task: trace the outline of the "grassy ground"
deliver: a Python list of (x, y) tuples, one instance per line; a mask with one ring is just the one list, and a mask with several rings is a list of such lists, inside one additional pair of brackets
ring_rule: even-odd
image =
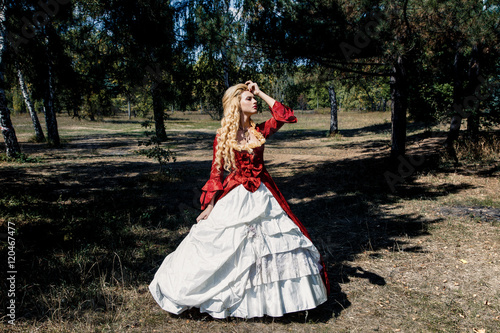
[[(213, 135), (219, 124), (205, 116), (176, 112), (167, 123), (170, 149), (178, 156), (169, 175), (158, 175), (158, 163), (136, 153), (139, 141), (145, 138), (139, 120), (116, 117), (97, 122), (60, 117), (59, 125), (64, 147), (54, 150), (30, 141), (32, 130), (27, 116), (17, 116), (13, 119), (23, 150), (31, 159), (27, 163), (0, 161), (0, 231), (4, 236), (0, 244), (1, 258), (7, 258), (8, 247), (5, 237), (9, 221), (15, 230), (16, 326), (10, 326), (3, 315), (3, 329), (20, 332), (376, 332), (500, 332), (500, 200), (498, 132), (491, 132), (479, 152), (463, 143), (458, 147), (461, 165), (455, 165), (444, 156), (440, 148), (445, 136), (445, 126), (424, 128), (418, 124), (409, 124), (407, 156), (392, 167), (387, 158), (390, 147), (390, 113), (340, 113), (341, 136), (326, 137), (329, 121), (328, 115), (298, 113), (298, 124), (287, 125), (266, 143), (266, 161), (268, 169), (297, 215), (308, 229), (327, 264), (333, 291), (329, 301), (316, 309), (279, 318), (214, 320), (194, 310), (178, 316), (169, 315), (160, 309), (149, 294), (147, 286), (165, 255), (173, 251), (189, 230), (199, 212), (199, 190), (209, 175)], [(1, 297), (4, 305), (10, 299), (7, 280), (2, 278)], [(7, 260), (3, 259), (2, 272), (7, 272)], [(258, 115), (255, 120), (264, 120), (266, 115)]]

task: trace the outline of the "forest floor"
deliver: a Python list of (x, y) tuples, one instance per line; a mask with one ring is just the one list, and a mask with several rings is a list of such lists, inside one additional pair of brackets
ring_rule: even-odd
[[(1, 296), (2, 302), (0, 330), (16, 332), (479, 332), (500, 332), (500, 166), (498, 129), (487, 134), (478, 153), (462, 142), (458, 147), (460, 162), (457, 166), (441, 150), (446, 134), (446, 125), (427, 127), (414, 123), (408, 125), (408, 154), (394, 165), (389, 163), (390, 139), (390, 114), (386, 112), (340, 112), (339, 117), (340, 136), (328, 137), (329, 115), (298, 112), (299, 123), (286, 125), (266, 143), (266, 166), (295, 213), (307, 228), (327, 265), (332, 291), (328, 301), (313, 310), (272, 318), (216, 320), (194, 309), (177, 316), (164, 313), (149, 294), (148, 284), (165, 256), (172, 252), (189, 231), (199, 213), (200, 189), (209, 176), (213, 137), (219, 123), (204, 115), (176, 112), (167, 121), (168, 145), (177, 158), (164, 173), (159, 173), (159, 163), (136, 152), (147, 148), (137, 143), (147, 139), (139, 119), (113, 117), (94, 122), (59, 116), (59, 127), (63, 143), (61, 148), (49, 148), (44, 144), (31, 142), (32, 131), (28, 115), (16, 115), (13, 120), (23, 151), (28, 157), (24, 162), (0, 160), (0, 246), (2, 274)], [(7, 268), (9, 225), (13, 229), (15, 266)], [(8, 294), (10, 286), (5, 277), (12, 267), (16, 270), (14, 294)], [(16, 310), (10, 311), (6, 305), (14, 298)], [(267, 116), (258, 114), (255, 120), (264, 120)], [(9, 325), (13, 312), (16, 325)]]

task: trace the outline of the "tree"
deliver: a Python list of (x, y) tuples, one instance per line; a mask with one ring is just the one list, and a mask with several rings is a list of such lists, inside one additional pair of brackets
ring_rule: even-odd
[[(348, 20), (358, 27), (353, 39), (356, 47), (347, 51), (353, 57), (364, 60), (372, 58), (373, 64), (362, 64), (364, 71), (372, 75), (387, 75), (387, 66), (389, 70), (389, 78), (391, 94), (391, 159), (396, 162), (398, 157), (404, 155), (406, 151), (406, 130), (410, 83), (410, 78), (416, 68), (413, 60), (420, 47), (411, 23), (409, 13), (418, 12), (418, 9), (413, 7), (409, 8), (409, 0), (403, 2), (381, 1), (356, 2), (351, 15), (348, 16)], [(355, 61), (354, 65), (360, 63)], [(378, 68), (379, 64), (384, 65)]]
[(339, 1), (278, 1), (262, 1), (255, 11), (252, 26), (253, 35), (265, 49), (289, 59), (300, 59), (321, 65), (328, 68), (360, 75), (383, 76), (390, 77), (392, 104), (392, 120), (391, 155), (395, 157), (405, 153), (406, 131), (406, 113), (408, 98), (408, 53), (412, 48), (412, 36), (407, 16), (407, 0), (401, 4), (388, 1), (357, 1), (346, 3)]
[(4, 74), (4, 54), (7, 44), (7, 30), (5, 26), (7, 6), (5, 0), (0, 0), (0, 125), (6, 147), (6, 154), (10, 157), (14, 157), (21, 153), (20, 147), (18, 143), (16, 134), (10, 118), (10, 111), (7, 106), (7, 102), (4, 89), (5, 85)]
[(112, 81), (117, 83), (118, 90), (130, 96), (137, 86), (145, 86), (152, 99), (153, 116), (155, 124), (155, 132), (158, 139), (162, 141), (166, 140), (165, 121), (165, 104), (175, 100), (177, 93), (176, 87), (170, 83), (185, 80), (186, 73), (184, 44), (176, 39), (176, 9), (169, 2), (161, 1), (128, 1), (85, 1), (81, 3), (82, 7), (89, 12), (94, 20), (98, 20), (100, 24), (96, 29), (110, 42), (108, 51), (114, 58), (115, 62)]
[(45, 142), (45, 137), (40, 123), (35, 109), (33, 103), (32, 98), (25, 81), (24, 76), (21, 69), (17, 65), (17, 74), (19, 81), (19, 85), (23, 95), (24, 100), (32, 121), (34, 129), (35, 134), (35, 138), (37, 142)]
[(500, 41), (498, 29), (500, 7), (493, 1), (464, 1), (458, 2), (449, 0), (437, 2), (427, 1), (421, 5), (423, 13), (418, 23), (423, 27), (419, 27), (421, 39), (426, 41), (425, 50), (420, 57), (422, 71), (419, 73), (422, 82), (414, 95), (411, 111), (418, 118), (433, 121), (451, 120), (448, 135), (444, 145), (452, 157), (458, 162), (454, 147), (454, 143), (459, 137), (462, 120), (467, 118), (467, 134), (473, 141), (478, 138), (481, 123), (493, 121), (497, 118), (496, 113), (491, 106), (493, 99), (488, 91), (488, 81), (495, 80)]
[(253, 79), (269, 89), (275, 88), (272, 82), (264, 82), (263, 77), (258, 75), (266, 72), (269, 62), (263, 58), (263, 54), (248, 41), (248, 13), (244, 7), (245, 1), (241, 0), (231, 1), (221, 0), (215, 1), (197, 0), (195, 1), (185, 1), (182, 13), (183, 29), (192, 48), (196, 49), (196, 79), (195, 94), (203, 110), (208, 111), (214, 119), (220, 119), (222, 115), (222, 108), (221, 97), (226, 89), (233, 84)]
[(21, 0), (9, 3), (9, 40), (10, 44), (9, 53), (9, 63), (11, 67), (18, 63), (26, 80), (32, 83), (32, 94), (34, 99), (43, 101), (43, 106), (47, 131), (47, 142), (52, 146), (60, 146), (60, 141), (57, 122), (57, 113), (60, 108), (57, 92), (62, 74), (71, 71), (71, 63), (66, 54), (67, 47), (61, 37), (72, 23), (73, 12), (71, 3), (67, 0), (60, 0), (49, 2), (30, 0)]
[(53, 64), (53, 54), (51, 54), (52, 48), (52, 38), (56, 37), (49, 32), (46, 34), (45, 54), (44, 52), (45, 62), (45, 80), (43, 81), (44, 91), (43, 101), (44, 105), (43, 107), (45, 115), (45, 119), (47, 128), (47, 142), (52, 146), (56, 147), (60, 146), (60, 140), (57, 121), (55, 105), (55, 93)]
[(102, 26), (103, 22), (95, 8), (91, 7), (89, 3), (82, 1), (77, 3), (73, 23), (63, 36), (73, 64), (71, 70), (66, 72), (66, 75), (60, 77), (61, 82), (72, 82), (63, 91), (62, 102), (69, 112), (71, 110), (74, 117), (85, 117), (93, 121), (100, 117), (112, 115), (114, 111), (112, 99), (119, 93), (118, 84), (118, 79), (123, 77), (127, 74), (119, 72), (117, 64), (119, 56), (112, 45), (112, 41)]
[[(391, 116), (392, 120), (391, 155), (396, 157), (405, 153), (407, 111), (417, 118), (425, 113), (432, 114), (437, 111), (423, 94), (423, 90), (428, 91), (438, 84), (443, 88), (453, 71), (438, 72), (444, 68), (452, 69), (453, 59), (447, 49), (453, 44), (460, 44), (459, 53), (469, 59), (468, 65), (464, 67), (467, 74), (460, 89), (473, 99), (472, 90), (478, 88), (481, 74), (477, 71), (496, 68), (493, 62), (498, 56), (498, 17), (499, 7), (496, 1), (413, 1), (409, 0), (399, 1), (343, 1), (337, 0), (329, 1), (311, 0), (307, 1), (263, 0), (253, 9), (252, 34), (266, 52), (288, 59), (298, 59), (362, 77), (372, 76), (389, 78), (391, 94)], [(471, 109), (468, 126), (471, 134), (477, 131), (478, 116), (482, 113), (476, 108), (479, 103), (474, 103), (475, 111)]]
[(331, 107), (330, 110), (331, 117), (330, 118), (330, 127), (329, 134), (330, 136), (334, 136), (339, 133), (338, 122), (338, 115), (337, 98), (335, 88), (332, 82), (328, 87), (328, 90)]

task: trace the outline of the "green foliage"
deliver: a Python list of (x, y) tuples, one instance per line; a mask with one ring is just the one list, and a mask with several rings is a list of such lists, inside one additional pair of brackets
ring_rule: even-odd
[(12, 89), (11, 90), (9, 96), (7, 96), (7, 98), (11, 97), (12, 105), (11, 109), (13, 114), (22, 113), (26, 113), (27, 111), (25, 102), (21, 92), (17, 86)]
[(385, 111), (389, 108), (390, 92), (388, 80), (378, 77), (358, 77), (360, 78), (343, 80), (342, 82), (336, 90), (340, 108), (345, 111), (357, 111), (361, 110), (366, 111)]
[(91, 92), (85, 96), (83, 104), (81, 106), (79, 115), (83, 117), (87, 117), (91, 120), (96, 120), (96, 117), (101, 117), (113, 115), (115, 109), (111, 98), (112, 96), (106, 90), (102, 89), (102, 90)]
[[(148, 140), (144, 141), (139, 141), (139, 146), (144, 146), (149, 148), (139, 150), (137, 153), (152, 159), (158, 162), (160, 167), (159, 169), (159, 173), (162, 174), (170, 175), (171, 171), (167, 164), (171, 161), (175, 163), (176, 159), (175, 152), (172, 152), (169, 147), (165, 148), (162, 146), (163, 142), (155, 135), (153, 135), (151, 131), (146, 131), (144, 135), (148, 136)], [(152, 125), (152, 121), (148, 120), (140, 124), (145, 128), (150, 128)]]
[(483, 103), (482, 114), (483, 115), (482, 122), (483, 127), (491, 127), (500, 124), (500, 59), (497, 65), (496, 71), (488, 81), (488, 83), (482, 87), (482, 90), (480, 91), (481, 95), (486, 97), (486, 103)]
[[(494, 93), (484, 99), (485, 81), (493, 82), (498, 73), (498, 61), (500, 53), (500, 35), (498, 31), (498, 20), (500, 9), (496, 1), (402, 1), (313, 1), (267, 0), (252, 8), (250, 31), (255, 41), (273, 57), (280, 57), (313, 67), (321, 66), (324, 72), (334, 72), (336, 77), (322, 78), (323, 82), (338, 79), (342, 82), (336, 90), (340, 108), (344, 110), (386, 110), (390, 104), (399, 121), (393, 123), (391, 152), (400, 153), (405, 149), (406, 113), (414, 120), (425, 122), (427, 126), (438, 121), (448, 121), (452, 115), (459, 113), (466, 119), (468, 132), (477, 133), (482, 126), (498, 123), (499, 114)], [(299, 109), (320, 107), (320, 91), (315, 83), (310, 82), (305, 91), (300, 92), (294, 101)]]
[(317, 85), (310, 88), (307, 95), (308, 99), (308, 105), (313, 108), (316, 109), (328, 107), (330, 107), (330, 105), (328, 91), (327, 87), (324, 85), (317, 86)]
[[(16, 64), (21, 67), (38, 111), (47, 94), (49, 67), (53, 74), (55, 109), (59, 112), (65, 111), (73, 116), (97, 119), (124, 111), (130, 99), (134, 116), (147, 117), (165, 109), (200, 110), (218, 120), (222, 115), (221, 97), (227, 86), (251, 79), (270, 95), (295, 109), (316, 109), (330, 107), (327, 85), (335, 84), (339, 109), (344, 110), (387, 110), (390, 104), (390, 78), (397, 57), (407, 58), (408, 110), (412, 119), (429, 123), (448, 120), (464, 98), (474, 95), (477, 89), (489, 96), (480, 101), (478, 109), (465, 111), (479, 115), (481, 127), (500, 123), (498, 76), (499, 66), (498, 1), (440, 1), (408, 2), (378, 1), (267, 0), (256, 3), (245, 0), (229, 1), (125, 1), (82, 0), (57, 6), (57, 12), (41, 25), (33, 25), (34, 34), (16, 48), (7, 47), (5, 53), (6, 90), (10, 109), (13, 113), (24, 112), (25, 107), (15, 73)], [(22, 28), (41, 7), (35, 0), (8, 1), (7, 31), (22, 37)], [(492, 87), (479, 86), (472, 74), (476, 68)]]
[(10, 157), (5, 154), (6, 153), (1, 153), (3, 154), (0, 154), (0, 161), (5, 162), (10, 162), (23, 164), (28, 163), (41, 163), (42, 159), (39, 157), (33, 157), (28, 155), (24, 153), (20, 153), (16, 156), (14, 157)]
[(194, 95), (197, 102), (195, 108), (201, 110), (201, 111), (210, 115), (212, 119), (220, 120), (222, 116), (222, 106), (221, 97), (223, 94), (226, 87), (222, 81), (217, 77), (221, 76), (220, 66), (207, 52), (202, 52), (197, 62), (194, 67), (194, 69), (197, 74), (197, 79), (194, 86)]
[(419, 86), (419, 91), (421, 99), (428, 107), (432, 112), (422, 112), (424, 108), (420, 105), (421, 109), (418, 111), (421, 111), (412, 117), (416, 120), (441, 121), (446, 121), (448, 114), (448, 110), (452, 109), (453, 101), (453, 86), (449, 83), (440, 83), (436, 82), (431, 84), (423, 83)]

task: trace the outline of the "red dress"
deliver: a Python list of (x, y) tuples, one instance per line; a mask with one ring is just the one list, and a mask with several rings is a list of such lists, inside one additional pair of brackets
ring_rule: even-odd
[[(253, 149), (253, 154), (245, 150), (240, 151), (234, 150), (237, 170), (232, 172), (223, 180), (223, 165), (218, 171), (215, 162), (217, 143), (217, 135), (213, 145), (213, 160), (209, 179), (203, 187), (200, 200), (201, 204), (201, 209), (204, 210), (215, 195), (214, 203), (221, 199), (237, 186), (242, 185), (250, 192), (255, 192), (262, 183), (268, 188), (283, 209), (290, 218), (298, 227), (303, 234), (311, 241), (311, 238), (305, 227), (300, 221), (292, 212), (287, 202), (277, 187), (264, 165), (263, 152), (264, 154), (264, 145)], [(256, 125), (256, 130), (262, 134), (266, 139), (276, 132), (282, 127), (284, 123), (296, 123), (297, 119), (294, 115), (293, 110), (279, 102), (275, 102), (274, 106), (270, 109), (273, 117), (262, 123)], [(324, 283), (329, 294), (330, 288), (325, 266), (322, 260), (323, 268), (321, 272)]]
[[(218, 171), (213, 163), (210, 179), (203, 188), (201, 200), (203, 210), (213, 198), (216, 203), (208, 217), (193, 226), (176, 250), (167, 255), (149, 286), (150, 292), (161, 308), (171, 313), (177, 314), (194, 307), (216, 318), (236, 317), (247, 318), (268, 316), (278, 317), (288, 313), (312, 309), (326, 301), (328, 292), (328, 281), (321, 257), (304, 227), (293, 213), (264, 166), (263, 159), (264, 145), (253, 149), (253, 153), (235, 151), (237, 168), (224, 179), (222, 169)], [(296, 122), (293, 111), (277, 102), (271, 110), (273, 117), (255, 128), (266, 138), (273, 134), (286, 122)], [(214, 150), (218, 147), (215, 137)]]

